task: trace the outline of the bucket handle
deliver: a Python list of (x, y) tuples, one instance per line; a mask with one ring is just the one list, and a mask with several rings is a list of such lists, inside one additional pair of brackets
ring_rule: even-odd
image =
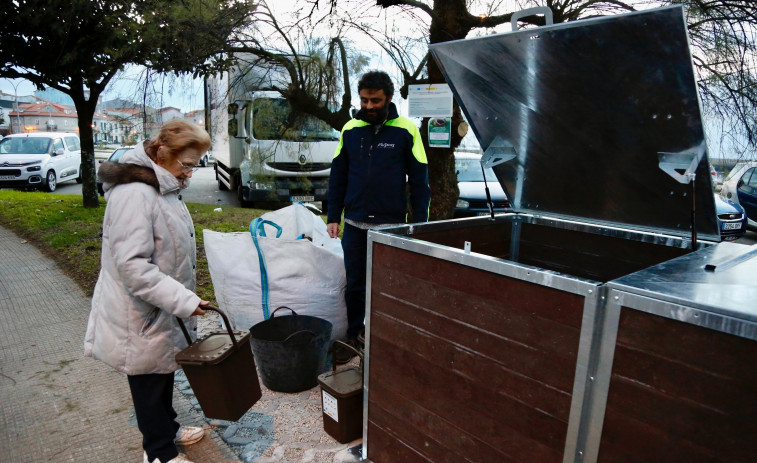
[[(337, 340), (332, 343), (330, 350), (333, 354), (334, 347), (337, 343), (351, 350), (357, 354), (360, 358), (359, 368), (362, 373), (363, 368), (364, 354), (357, 349), (351, 345), (345, 342)], [(332, 372), (335, 372), (337, 367), (336, 363), (332, 362)]]
[(300, 334), (305, 333), (309, 333), (311, 336), (311, 340), (317, 336), (317, 333), (314, 332), (309, 330), (300, 330), (287, 336), (282, 342), (285, 344), (292, 338)]
[[(231, 326), (227, 317), (221, 310), (213, 306), (206, 306), (201, 309), (206, 311), (208, 310), (217, 312), (221, 316), (223, 320), (233, 345), (236, 347), (237, 341), (232, 331)], [(179, 323), (181, 329), (189, 345), (193, 343), (185, 326), (181, 318), (176, 317)]]
[(276, 312), (281, 309), (286, 309), (291, 311), (292, 312), (291, 316), (292, 315), (296, 316), (297, 314), (294, 310), (286, 306), (281, 306), (276, 309), (270, 314), (270, 318), (273, 318)]

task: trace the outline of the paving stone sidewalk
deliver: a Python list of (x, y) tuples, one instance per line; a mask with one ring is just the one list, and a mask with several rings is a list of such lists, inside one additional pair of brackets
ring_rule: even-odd
[[(91, 300), (48, 259), (41, 255), (33, 246), (5, 228), (0, 228), (0, 388), (0, 460), (16, 463), (62, 462), (90, 463), (111, 462), (137, 463), (142, 461), (141, 436), (137, 428), (126, 377), (100, 362), (83, 356), (82, 345)], [(358, 461), (348, 449), (360, 443), (340, 444), (323, 431), (319, 388), (295, 394), (283, 394), (263, 389), (263, 397), (238, 423), (206, 420), (182, 374), (178, 372), (174, 405), (182, 424), (207, 427), (206, 438), (184, 450), (195, 463), (222, 463), (233, 462), (258, 463), (281, 462), (343, 463)]]

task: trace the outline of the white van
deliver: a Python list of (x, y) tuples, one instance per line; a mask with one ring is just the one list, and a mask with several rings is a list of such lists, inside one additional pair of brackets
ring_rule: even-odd
[(51, 192), (55, 190), (58, 183), (71, 180), (81, 183), (81, 149), (79, 137), (75, 133), (55, 132), (33, 132), (22, 134), (12, 134), (0, 140), (0, 187), (13, 187), (17, 188), (32, 187)]

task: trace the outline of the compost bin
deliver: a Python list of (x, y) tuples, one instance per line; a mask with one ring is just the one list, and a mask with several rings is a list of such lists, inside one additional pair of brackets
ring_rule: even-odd
[[(682, 8), (670, 7), (432, 45), (431, 50), (484, 151), (482, 163), (494, 169), (515, 213), (385, 228), (369, 231), (367, 325), (364, 395), (363, 455), (375, 463), (406, 461), (536, 462), (621, 461), (719, 461), (721, 449), (731, 446), (727, 461), (746, 461), (754, 455), (754, 424), (744, 424), (757, 402), (755, 367), (745, 364), (755, 351), (755, 282), (736, 277), (757, 264), (748, 246), (720, 243), (702, 121)], [(671, 280), (682, 265), (698, 276), (678, 277), (678, 288), (695, 292), (675, 296), (664, 278), (650, 292), (643, 283), (659, 271)], [(686, 282), (709, 280), (736, 292), (718, 291), (728, 304), (686, 287)], [(685, 431), (709, 427), (714, 415), (723, 430), (686, 435)], [(713, 390), (721, 374), (729, 379), (727, 393)], [(719, 271), (706, 268), (719, 259), (727, 259)], [(679, 376), (684, 358), (689, 360), (687, 375)], [(632, 413), (633, 403), (655, 398)]]

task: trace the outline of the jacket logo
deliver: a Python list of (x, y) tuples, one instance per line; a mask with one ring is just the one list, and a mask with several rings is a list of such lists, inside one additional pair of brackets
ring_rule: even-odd
[(382, 142), (382, 143), (377, 144), (377, 148), (394, 148), (396, 144), (392, 143), (386, 143)]

